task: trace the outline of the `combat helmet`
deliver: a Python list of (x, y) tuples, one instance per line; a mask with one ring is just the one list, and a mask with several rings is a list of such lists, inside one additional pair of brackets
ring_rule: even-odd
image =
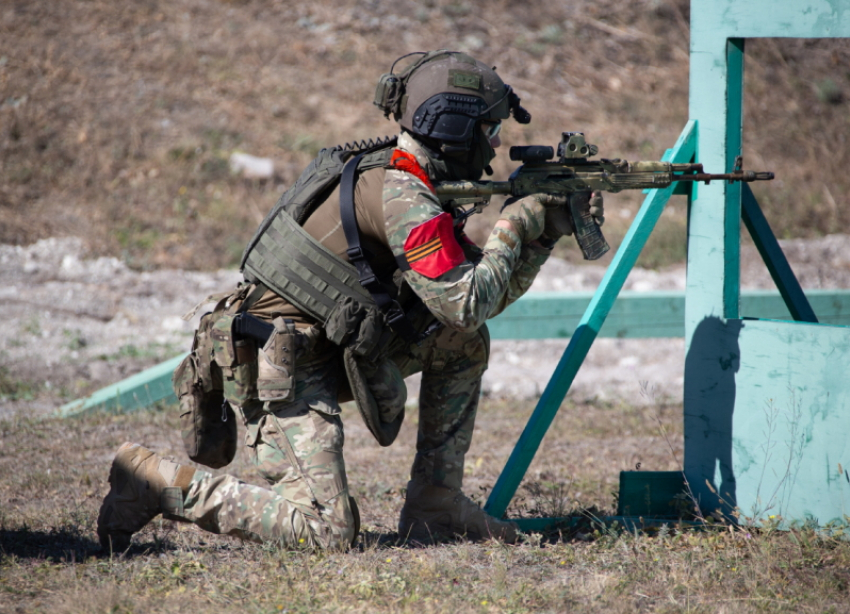
[[(520, 98), (503, 82), (494, 69), (464, 53), (445, 50), (418, 52), (402, 56), (395, 61), (390, 72), (382, 75), (377, 86), (374, 103), (388, 118), (391, 112), (402, 128), (421, 138), (439, 143), (441, 150), (446, 153), (468, 151), (473, 148), (479, 139), (476, 127), (483, 121), (496, 123), (512, 115), (519, 123), (528, 123), (532, 117), (520, 104)], [(413, 55), (422, 56), (399, 73), (394, 72), (395, 66), (400, 60)]]

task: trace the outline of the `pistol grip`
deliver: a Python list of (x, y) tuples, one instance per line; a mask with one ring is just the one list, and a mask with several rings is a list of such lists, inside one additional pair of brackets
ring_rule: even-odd
[(575, 237), (585, 260), (596, 260), (609, 251), (609, 247), (599, 227), (594, 220), (589, 210), (590, 191), (580, 191), (569, 194), (569, 208)]

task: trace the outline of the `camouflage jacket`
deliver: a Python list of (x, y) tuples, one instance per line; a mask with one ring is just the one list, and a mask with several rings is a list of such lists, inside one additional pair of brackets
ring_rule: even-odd
[(527, 291), (552, 250), (520, 244), (519, 236), (515, 232), (494, 228), (482, 250), (473, 246), (463, 234), (455, 231), (451, 214), (444, 212), (433, 188), (433, 182), (441, 180), (424, 150), (408, 133), (402, 133), (384, 180), (383, 207), (389, 246), (398, 262), (408, 263), (402, 277), (438, 320), (451, 329), (468, 332), (476, 330), (488, 319), (498, 314)]

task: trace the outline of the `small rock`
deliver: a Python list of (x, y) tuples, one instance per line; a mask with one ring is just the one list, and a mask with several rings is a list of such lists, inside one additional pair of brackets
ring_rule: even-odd
[(262, 158), (239, 152), (234, 152), (230, 157), (229, 162), (232, 173), (240, 174), (246, 178), (268, 179), (272, 177), (274, 173), (274, 161), (268, 158)]

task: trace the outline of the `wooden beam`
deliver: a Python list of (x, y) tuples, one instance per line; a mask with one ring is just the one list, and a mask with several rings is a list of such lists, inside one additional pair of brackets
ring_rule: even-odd
[(74, 401), (63, 406), (58, 411), (58, 415), (62, 417), (80, 416), (96, 411), (110, 411), (116, 413), (124, 413), (148, 407), (159, 402), (170, 403), (176, 402), (171, 381), (173, 372), (187, 354), (182, 354), (116, 383), (99, 390), (88, 397)]
[[(538, 339), (569, 338), (574, 334), (593, 297), (593, 292), (542, 292), (527, 294), (487, 324), (492, 339)], [(681, 291), (635, 292), (622, 292), (612, 307), (599, 333), (600, 337), (619, 338), (672, 338), (684, 336), (684, 316), (685, 294)], [(173, 371), (186, 354), (176, 357), (95, 392), (90, 396), (64, 405), (57, 413), (61, 416), (81, 415), (97, 410), (121, 413), (144, 408), (159, 402), (176, 403), (170, 384)], [(810, 305), (822, 323), (850, 326), (850, 290), (808, 290), (807, 295)], [(774, 291), (756, 290), (744, 292), (741, 298), (741, 311), (744, 316), (772, 320), (793, 320), (781, 295)]]
[(814, 311), (802, 289), (772, 231), (749, 185), (744, 183), (742, 194), (742, 219), (780, 292), (793, 318), (799, 321), (814, 323), (819, 322)]

